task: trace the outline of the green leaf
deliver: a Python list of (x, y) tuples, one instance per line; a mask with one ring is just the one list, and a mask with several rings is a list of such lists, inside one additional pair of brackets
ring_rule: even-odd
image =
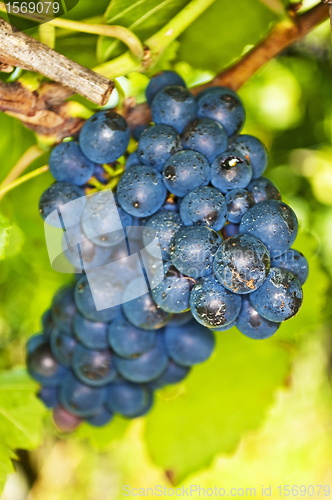
[(153, 460), (167, 472), (177, 485), (185, 476), (209, 465), (216, 453), (232, 453), (244, 433), (256, 428), (261, 424), (268, 408), (272, 404), (275, 390), (283, 384), (289, 372), (290, 364), (290, 354), (285, 348), (280, 346), (276, 337), (263, 341), (254, 341), (244, 336), (234, 328), (229, 331), (216, 334), (217, 342), (216, 349), (211, 359), (202, 365), (194, 367), (189, 377), (183, 384), (160, 392), (153, 410), (147, 417), (146, 428), (146, 437), (148, 449)]
[(99, 428), (93, 427), (86, 423), (82, 424), (75, 433), (75, 436), (80, 439), (86, 439), (92, 444), (94, 448), (100, 451), (103, 451), (109, 447), (113, 442), (122, 438), (128, 427), (130, 421), (120, 417), (121, 416), (116, 415), (111, 421), (110, 423), (103, 427)]
[(10, 228), (10, 224), (7, 218), (0, 214), (0, 259), (4, 258), (5, 248), (8, 244), (8, 240)]
[(30, 450), (35, 448), (41, 443), (42, 425), (42, 421), (43, 417), (46, 412), (45, 408), (35, 395), (37, 386), (24, 369), (13, 369), (15, 370), (0, 373), (0, 490), (5, 482), (6, 474), (12, 471), (12, 467), (10, 459), (15, 457), (14, 449), (25, 449)]
[[(190, 0), (112, 0), (105, 14), (106, 23), (111, 24), (120, 25), (128, 28), (132, 31), (143, 41), (148, 38), (160, 29), (181, 10), (184, 6), (188, 4)], [(98, 50), (97, 54), (100, 61), (104, 61), (110, 58), (113, 58), (121, 54), (126, 48), (124, 44), (106, 37), (100, 37), (98, 45)]]
[(181, 44), (178, 56), (180, 61), (184, 60), (196, 68), (218, 72), (223, 68), (228, 65), (236, 58), (240, 57), (247, 46), (254, 45), (265, 36), (272, 21), (276, 21), (279, 16), (259, 0), (237, 0), (235, 9), (234, 0), (218, 0), (187, 29), (179, 39)]

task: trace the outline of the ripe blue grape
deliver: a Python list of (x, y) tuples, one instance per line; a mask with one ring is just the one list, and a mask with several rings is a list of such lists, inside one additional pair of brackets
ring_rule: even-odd
[[(146, 224), (143, 230), (143, 240), (144, 246), (148, 252), (156, 258), (158, 258), (160, 249), (163, 260), (166, 260), (170, 258), (169, 252), (170, 250), (170, 243), (172, 238), (181, 227), (183, 227), (183, 223), (179, 214), (166, 211), (164, 211), (153, 215)], [(157, 245), (149, 245), (155, 238), (159, 238)]]
[(117, 193), (118, 201), (123, 210), (129, 214), (136, 217), (147, 217), (157, 212), (161, 207), (165, 201), (167, 192), (162, 180), (162, 176), (156, 169), (143, 165), (141, 166), (134, 166), (124, 173), (117, 186)]
[(227, 289), (237, 294), (242, 294), (251, 293), (262, 285), (268, 276), (270, 267), (270, 257), (267, 249), (263, 243), (252, 236), (248, 235), (239, 234), (225, 240), (216, 253), (213, 266), (215, 275), (219, 282)]
[(161, 125), (156, 125), (145, 130), (140, 137), (138, 145), (138, 156), (140, 159), (140, 163), (155, 168), (159, 171), (161, 171), (166, 160), (173, 154), (181, 149), (181, 139), (172, 126), (159, 124)]
[(76, 416), (83, 417), (88, 417), (92, 416), (99, 411), (99, 408), (104, 404), (106, 397), (106, 393), (105, 388), (89, 386), (81, 382), (70, 372), (63, 380), (59, 389), (59, 399), (62, 406), (70, 413)]
[(269, 338), (279, 329), (280, 323), (269, 321), (258, 314), (258, 313), (253, 307), (248, 296), (243, 296), (242, 301), (241, 310), (237, 319), (236, 325), (240, 332), (246, 336), (252, 339), (257, 339), (257, 340)]
[(75, 338), (84, 346), (89, 349), (96, 350), (102, 350), (108, 348), (107, 335), (107, 331), (109, 324), (107, 323), (90, 321), (83, 316), (78, 312), (75, 313), (73, 327)]
[(106, 349), (102, 351), (92, 350), (88, 349), (78, 344), (73, 351), (72, 360), (72, 369), (77, 378), (85, 384), (96, 387), (104, 386), (115, 380), (117, 374), (114, 367), (113, 356), (110, 350)]
[(60, 404), (59, 404), (53, 408), (53, 420), (56, 427), (62, 432), (69, 433), (74, 432), (77, 428), (82, 422), (82, 418), (72, 414), (68, 411)]
[(252, 179), (257, 179), (262, 175), (266, 168), (268, 160), (268, 154), (267, 149), (263, 143), (257, 138), (250, 135), (244, 134), (239, 136), (238, 136), (232, 144), (232, 147), (238, 151), (245, 156), (248, 157), (251, 163), (253, 171)]
[(216, 156), (226, 151), (228, 144), (228, 137), (226, 131), (222, 125), (216, 121), (209, 118), (198, 118), (187, 125), (183, 132), (183, 145), (184, 149), (189, 149), (197, 151), (203, 154), (208, 160), (211, 163)]
[(195, 98), (186, 88), (177, 86), (170, 86), (158, 92), (158, 93), (153, 100), (151, 108), (152, 121), (156, 124), (163, 124), (172, 126), (178, 133), (182, 133), (182, 132), (186, 125), (196, 117), (197, 109), (197, 104)]
[(30, 337), (27, 342), (26, 347), (27, 354), (28, 354), (34, 351), (39, 346), (48, 342), (49, 338), (47, 337), (42, 333), (43, 334), (36, 334)]
[(163, 172), (163, 177), (165, 185), (170, 192), (177, 196), (183, 197), (192, 190), (199, 186), (204, 186), (209, 183), (211, 174), (211, 168), (206, 158), (201, 153), (190, 150), (185, 150), (183, 151), (179, 151), (168, 158), (164, 165)]
[(86, 422), (95, 427), (102, 427), (109, 423), (112, 419), (113, 417), (113, 413), (106, 409), (105, 407), (101, 406), (96, 412), (94, 415), (86, 418), (85, 419)]
[(152, 76), (147, 86), (145, 91), (148, 104), (151, 105), (154, 98), (158, 92), (170, 86), (179, 86), (186, 87), (184, 80), (176, 72), (168, 70), (164, 70), (159, 72)]
[(44, 336), (48, 339), (55, 325), (54, 321), (52, 317), (52, 312), (50, 308), (43, 313), (41, 323), (42, 321), (43, 332)]
[(28, 351), (27, 362), (27, 367), (31, 377), (38, 381), (42, 385), (46, 387), (56, 387), (60, 382), (66, 372), (65, 368), (58, 364), (52, 353), (48, 343), (38, 344), (33, 350)]
[(177, 269), (183, 274), (193, 278), (198, 278), (211, 273), (214, 256), (222, 241), (220, 237), (216, 232), (209, 228), (204, 226), (189, 226), (178, 230), (171, 240), (170, 255), (172, 262)]
[(92, 294), (91, 289), (86, 276), (83, 276), (76, 285), (75, 292), (75, 302), (80, 313), (87, 319), (91, 321), (100, 322), (105, 323), (114, 320), (120, 313), (120, 306), (116, 306), (104, 309), (97, 311), (94, 300)]
[(208, 328), (214, 328), (226, 326), (232, 323), (237, 317), (239, 313), (241, 305), (241, 297), (227, 290), (218, 282), (212, 274), (200, 279), (192, 289), (190, 297), (190, 306), (192, 314), (197, 321)]
[(151, 392), (148, 387), (126, 381), (116, 381), (108, 386), (105, 405), (108, 410), (121, 415), (127, 418), (134, 418), (144, 412), (151, 403)]
[(215, 338), (212, 332), (198, 323), (194, 319), (189, 323), (180, 327), (166, 327), (165, 334), (165, 342), (168, 354), (174, 362), (182, 366), (189, 367), (206, 361), (212, 354), (215, 344)]
[(183, 222), (186, 226), (199, 225), (207, 226), (216, 231), (220, 231), (226, 222), (227, 214), (227, 208), (225, 198), (219, 190), (213, 187), (205, 186), (201, 186), (194, 189), (184, 196), (180, 205), (180, 215)]
[(52, 175), (57, 181), (62, 181), (72, 183), (80, 186), (86, 183), (93, 174), (96, 164), (84, 156), (77, 142), (72, 141), (60, 143), (52, 150), (49, 161), (49, 168)]
[[(69, 262), (77, 269), (81, 269), (82, 266), (84, 270), (92, 269), (101, 266), (106, 262), (112, 251), (110, 247), (96, 245), (90, 240), (87, 237), (83, 231), (81, 225), (79, 224), (71, 228), (66, 231), (63, 236), (63, 240), (62, 244), (64, 249), (64, 253)], [(79, 250), (77, 249), (79, 244)]]
[(172, 195), (169, 195), (169, 196), (165, 201), (163, 205), (159, 210), (159, 212), (167, 211), (170, 212), (174, 212), (178, 213), (179, 211), (179, 206), (181, 199), (182, 198), (177, 198)]
[(52, 353), (57, 362), (61, 365), (67, 368), (70, 368), (71, 364), (72, 355), (77, 343), (75, 339), (64, 334), (55, 326), (51, 334), (50, 341), (50, 345)]
[(275, 267), (285, 269), (289, 271), (294, 274), (299, 281), (302, 286), (305, 283), (308, 277), (309, 271), (309, 267), (308, 262), (304, 255), (296, 250), (290, 249), (282, 255), (274, 257), (271, 261), (271, 267)]
[(239, 234), (239, 224), (229, 223), (223, 227), (222, 234), (224, 239), (226, 239), (237, 234)]
[(190, 310), (185, 312), (177, 314), (173, 314), (173, 315), (169, 323), (167, 324), (171, 327), (175, 327), (182, 326), (190, 322), (193, 318)]
[(237, 318), (234, 321), (229, 324), (225, 326), (221, 326), (215, 327), (213, 328), (209, 327), (210, 330), (214, 332), (222, 332), (227, 331), (236, 326)]
[(225, 87), (215, 87), (206, 90), (197, 96), (198, 109), (197, 116), (202, 118), (205, 117), (215, 120), (221, 124), (225, 129), (229, 137), (232, 137), (240, 132), (243, 127), (245, 119), (245, 111), (242, 103), (238, 95), (231, 90)]
[(116, 369), (121, 376), (127, 380), (137, 383), (146, 383), (159, 377), (166, 368), (167, 366), (168, 358), (162, 336), (159, 332), (156, 337), (156, 341), (150, 350), (135, 358), (129, 359), (123, 358), (117, 355), (114, 355), (114, 362)]
[(254, 292), (249, 296), (252, 305), (257, 312), (264, 318), (270, 321), (281, 322), (292, 318), (300, 310), (303, 299), (303, 292), (300, 283), (294, 274), (284, 269), (275, 268), (271, 268), (268, 278), (259, 289)]
[(150, 292), (132, 300), (128, 300), (132, 295), (132, 291), (142, 286), (142, 278), (137, 278), (131, 283), (127, 287), (124, 292), (123, 297), (122, 311), (128, 322), (137, 328), (144, 330), (157, 330), (165, 326), (171, 318), (170, 314), (164, 311), (158, 306), (155, 303)]
[(260, 177), (260, 178), (255, 179), (250, 182), (247, 188), (252, 194), (254, 198), (255, 203), (259, 203), (259, 202), (271, 199), (277, 200), (281, 200), (281, 196), (280, 193), (273, 183), (267, 178)]
[(153, 346), (156, 340), (156, 333), (151, 330), (142, 330), (135, 327), (128, 323), (125, 318), (120, 317), (110, 324), (108, 328), (107, 338), (110, 346), (116, 354), (123, 358), (135, 358), (150, 350)]
[(149, 387), (153, 390), (155, 390), (171, 384), (175, 384), (181, 381), (188, 375), (190, 371), (190, 367), (180, 365), (174, 362), (173, 360), (169, 359), (167, 367), (165, 371), (156, 379), (149, 383)]
[(138, 151), (136, 150), (128, 156), (125, 167), (126, 169), (127, 170), (133, 166), (136, 165), (140, 165), (142, 164), (140, 160), (140, 158), (138, 154)]
[(42, 387), (38, 393), (38, 396), (45, 405), (47, 408), (51, 408), (55, 407), (58, 403), (58, 392), (56, 387)]
[(70, 286), (60, 289), (55, 295), (52, 302), (52, 318), (55, 324), (59, 329), (63, 333), (69, 336), (72, 336), (72, 332), (73, 320), (76, 310), (76, 306), (74, 298), (74, 288)]
[(116, 205), (112, 190), (109, 189), (100, 191), (89, 197), (83, 210), (81, 220), (82, 228), (87, 238), (91, 240), (96, 245), (104, 247), (110, 247), (118, 244), (125, 239), (125, 233), (124, 228), (132, 225), (132, 217)]
[(227, 192), (225, 196), (227, 206), (228, 216), (228, 220), (232, 223), (238, 224), (241, 220), (243, 215), (256, 203), (251, 192), (244, 189), (234, 189)]
[(115, 161), (124, 154), (129, 143), (130, 135), (130, 131), (126, 120), (120, 115), (111, 110), (98, 112), (88, 119), (81, 131), (79, 139), (80, 146), (84, 154), (92, 161), (98, 163), (109, 163)]
[(240, 233), (252, 235), (263, 242), (270, 252), (271, 258), (284, 253), (291, 247), (296, 237), (298, 229), (298, 222), (295, 214), (291, 208), (283, 202), (275, 200), (267, 200), (257, 204), (247, 211), (241, 219), (240, 228)]
[(181, 274), (174, 266), (171, 262), (165, 262), (163, 270), (165, 278), (155, 286), (152, 280), (152, 296), (157, 305), (169, 313), (181, 313), (189, 309), (189, 300), (191, 284), (187, 277)]
[(247, 187), (252, 177), (252, 168), (249, 160), (239, 153), (232, 149), (231, 149), (217, 156), (211, 164), (211, 183), (223, 193), (233, 189), (238, 189)]
[(66, 228), (72, 227), (78, 224), (80, 220), (81, 214), (85, 204), (85, 199), (83, 190), (79, 187), (73, 184), (66, 182), (56, 182), (47, 189), (42, 195), (39, 202), (39, 211), (43, 219), (50, 225), (57, 228), (63, 228), (58, 215), (59, 209), (65, 205), (66, 220), (65, 223)]

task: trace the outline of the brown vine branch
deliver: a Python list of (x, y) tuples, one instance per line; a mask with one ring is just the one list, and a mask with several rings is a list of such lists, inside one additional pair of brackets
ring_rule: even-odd
[(114, 83), (105, 77), (94, 72), (78, 64), (14, 27), (0, 17), (0, 60), (4, 63), (11, 66), (15, 66), (39, 73), (83, 96), (95, 103), (102, 106), (107, 103), (114, 87)]
[(212, 81), (194, 88), (193, 91), (196, 94), (206, 88), (213, 86), (225, 86), (237, 90), (247, 81), (266, 63), (271, 59), (275, 57), (292, 44), (304, 37), (316, 26), (320, 24), (330, 16), (327, 4), (321, 3), (312, 8), (304, 14), (294, 16), (294, 22), (288, 21), (281, 22), (274, 27), (264, 40), (247, 53), (244, 57), (221, 73), (215, 77)]

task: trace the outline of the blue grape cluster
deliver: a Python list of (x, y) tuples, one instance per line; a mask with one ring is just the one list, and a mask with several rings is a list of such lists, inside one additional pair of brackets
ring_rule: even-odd
[[(194, 97), (180, 76), (171, 71), (164, 71), (152, 77), (146, 90), (146, 97), (151, 109), (152, 124), (130, 130), (124, 118), (112, 110), (98, 112), (86, 122), (77, 141), (62, 142), (51, 153), (49, 165), (56, 182), (41, 195), (40, 212), (48, 224), (65, 229), (65, 255), (72, 265), (84, 271), (75, 284), (61, 290), (55, 295), (51, 308), (43, 317), (43, 332), (30, 339), (27, 347), (29, 372), (42, 386), (39, 395), (46, 405), (53, 408), (54, 420), (63, 430), (72, 430), (83, 420), (95, 426), (105, 425), (117, 413), (129, 419), (145, 415), (152, 406), (154, 391), (166, 385), (177, 383), (185, 378), (193, 366), (207, 360), (213, 352), (215, 342), (214, 331), (221, 332), (234, 327), (251, 339), (266, 339), (274, 334), (282, 322), (295, 316), (301, 307), (303, 296), (302, 287), (308, 276), (307, 258), (292, 248), (298, 229), (298, 221), (292, 209), (282, 201), (279, 191), (269, 179), (262, 177), (268, 162), (267, 150), (260, 140), (250, 135), (240, 134), (245, 120), (245, 111), (238, 94), (225, 87), (208, 88)], [(89, 271), (116, 261), (119, 280), (93, 294), (88, 279)], [(91, 187), (91, 175), (107, 188), (109, 167), (114, 167), (121, 157), (125, 159), (125, 170), (117, 185), (115, 194), (108, 189), (99, 191), (98, 197), (84, 198)], [(143, 249), (147, 260), (161, 256), (161, 265), (149, 269), (144, 259), (139, 261), (144, 277), (145, 292), (133, 298), (133, 291), (142, 287), (142, 277), (137, 277), (137, 261), (126, 259), (138, 254)], [(106, 297), (118, 300), (113, 307), (95, 307)], [(131, 133), (137, 144), (137, 149), (127, 154)], [(142, 227), (142, 245), (135, 233)]]

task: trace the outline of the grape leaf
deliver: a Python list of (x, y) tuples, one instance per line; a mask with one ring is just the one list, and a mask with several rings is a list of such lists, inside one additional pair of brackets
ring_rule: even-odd
[(41, 443), (42, 420), (46, 411), (43, 405), (36, 397), (36, 385), (24, 369), (15, 369), (13, 370), (0, 373), (0, 491), (3, 486), (7, 474), (13, 470), (10, 459), (15, 457), (14, 449), (25, 449), (29, 450), (35, 448)]
[(4, 258), (5, 249), (8, 243), (8, 240), (10, 228), (10, 224), (7, 218), (0, 214), (0, 259)]
[[(163, 26), (186, 5), (189, 3), (189, 0), (164, 0), (160, 2), (159, 0), (112, 0), (105, 14), (106, 23), (111, 24), (120, 25), (128, 28), (132, 31), (143, 41), (159, 30)], [(97, 54), (100, 61), (104, 61), (109, 58), (113, 58), (119, 55), (126, 50), (125, 45), (116, 40), (105, 37), (100, 37), (98, 44)]]
[(182, 35), (179, 39), (181, 43), (178, 55), (179, 61), (184, 60), (194, 67), (217, 72), (230, 63), (236, 58), (240, 57), (246, 47), (250, 45), (255, 45), (261, 38), (265, 36), (269, 28), (269, 24), (280, 17), (259, 0), (237, 0), (235, 9), (233, 0), (217, 0), (212, 6), (203, 13)]
[(130, 421), (120, 417), (121, 416), (116, 415), (111, 421), (110, 423), (103, 427), (99, 428), (93, 427), (86, 423), (82, 424), (75, 433), (75, 436), (80, 439), (87, 439), (94, 447), (96, 450), (103, 451), (108, 448), (111, 443), (116, 440), (121, 439), (128, 427)]
[(147, 416), (145, 432), (148, 450), (153, 460), (167, 471), (177, 485), (187, 475), (209, 465), (216, 453), (229, 453), (233, 451), (244, 433), (258, 427), (272, 402), (275, 390), (284, 383), (290, 368), (290, 354), (286, 348), (279, 345), (276, 337), (261, 342), (248, 339), (234, 328), (226, 332), (216, 334), (217, 341), (216, 350), (209, 361), (193, 369), (187, 380), (179, 386), (167, 389), (159, 393), (153, 411)]

